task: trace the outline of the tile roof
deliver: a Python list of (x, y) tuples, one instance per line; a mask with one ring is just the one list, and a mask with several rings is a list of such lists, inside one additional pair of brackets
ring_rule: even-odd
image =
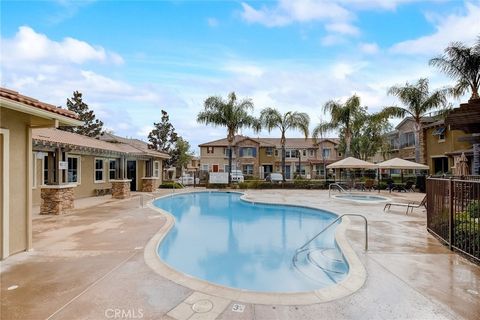
[(78, 120), (78, 116), (74, 112), (43, 102), (42, 102), (30, 97), (22, 95), (15, 91), (8, 89), (0, 87), (0, 96), (7, 99), (18, 102), (40, 109), (58, 114), (67, 117)]
[(75, 146), (118, 153), (123, 153), (135, 155), (148, 155), (163, 158), (168, 158), (168, 155), (152, 150), (143, 150), (127, 143), (113, 143), (81, 135), (52, 128), (37, 128), (32, 130), (32, 139), (36, 142), (49, 142), (62, 144), (66, 145)]
[[(316, 144), (313, 138), (286, 138), (286, 148), (311, 148), (316, 146), (319, 142), (324, 141), (330, 141), (335, 144), (339, 143), (339, 138), (331, 138), (317, 139)], [(240, 142), (246, 139), (250, 139), (258, 143), (263, 147), (281, 147), (280, 138), (255, 138), (238, 135), (235, 136), (233, 144), (235, 145)], [(228, 146), (228, 142), (226, 138), (215, 140), (210, 142), (204, 143), (199, 145), (199, 147), (210, 146)]]
[(127, 145), (134, 148), (139, 152), (151, 155), (158, 156), (162, 156), (166, 158), (171, 157), (167, 153), (151, 149), (148, 147), (148, 143), (138, 139), (127, 138), (118, 136), (111, 133), (104, 132), (100, 135), (99, 139), (106, 142), (116, 144), (122, 144)]

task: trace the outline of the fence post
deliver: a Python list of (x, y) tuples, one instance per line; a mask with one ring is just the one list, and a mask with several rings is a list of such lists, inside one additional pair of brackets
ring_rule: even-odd
[(449, 180), (449, 249), (452, 250), (452, 246), (454, 239), (454, 200), (453, 202), (454, 195), (453, 184), (453, 180), (451, 177)]

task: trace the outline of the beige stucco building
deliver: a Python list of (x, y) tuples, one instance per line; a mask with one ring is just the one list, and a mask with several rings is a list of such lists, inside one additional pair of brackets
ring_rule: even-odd
[[(315, 140), (311, 138), (306, 139), (302, 138), (287, 138), (285, 147), (286, 157), (286, 168), (285, 175), (286, 179), (292, 179), (300, 170), (300, 175), (305, 178), (323, 178), (324, 174), (324, 166), (341, 159), (342, 155), (338, 150), (338, 139), (321, 139)], [(234, 138), (233, 149), (233, 158), (232, 165), (233, 169), (241, 170), (245, 176), (250, 176), (262, 179), (272, 172), (281, 172), (281, 157), (282, 147), (278, 138), (254, 138), (238, 135)], [(221, 139), (199, 145), (200, 149), (200, 169), (204, 171), (213, 172), (228, 172), (228, 143), (226, 139)]]
[(1, 258), (4, 259), (12, 254), (32, 248), (32, 170), (34, 161), (32, 151), (32, 129), (40, 127), (55, 127), (59, 125), (82, 125), (74, 113), (20, 94), (11, 90), (0, 88), (0, 204), (0, 224), (0, 242)]
[[(100, 194), (111, 193), (112, 183), (119, 180), (128, 180), (129, 191), (140, 191), (151, 192), (161, 184), (163, 161), (169, 157), (167, 154), (148, 149), (148, 145), (143, 141), (118, 137), (112, 134), (103, 134), (100, 139), (92, 138), (51, 128), (47, 129), (33, 129), (32, 137), (33, 141), (33, 156), (34, 160), (32, 185), (33, 191), (33, 205), (40, 205), (42, 201), (41, 189), (53, 183), (50, 179), (57, 180), (55, 176), (49, 178), (49, 174), (57, 172), (50, 166), (58, 161), (55, 158), (57, 154), (66, 162), (67, 168), (59, 174), (63, 175), (61, 183), (74, 185), (73, 189), (74, 199), (83, 198)], [(49, 156), (55, 160), (49, 162)]]

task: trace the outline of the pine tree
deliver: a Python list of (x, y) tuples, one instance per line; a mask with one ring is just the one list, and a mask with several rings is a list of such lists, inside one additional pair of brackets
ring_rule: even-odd
[(66, 131), (75, 133), (91, 137), (96, 137), (100, 135), (102, 131), (103, 127), (103, 122), (97, 119), (96, 118), (93, 110), (90, 110), (87, 104), (83, 102), (82, 95), (79, 91), (74, 91), (72, 99), (67, 99), (67, 109), (74, 112), (78, 115), (80, 120), (84, 122), (84, 126), (72, 127), (60, 127), (59, 129)]
[(162, 117), (160, 123), (154, 123), (154, 129), (150, 132), (148, 136), (149, 144), (149, 148), (155, 150), (164, 152), (170, 154), (171, 158), (165, 161), (168, 167), (176, 164), (178, 157), (175, 151), (176, 147), (176, 143), (178, 139), (178, 136), (173, 126), (170, 122), (168, 112), (161, 110)]

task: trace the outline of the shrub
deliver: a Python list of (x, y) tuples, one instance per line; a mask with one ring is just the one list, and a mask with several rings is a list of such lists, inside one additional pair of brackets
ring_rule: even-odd
[(159, 188), (174, 189), (172, 188), (179, 189), (184, 188), (184, 186), (183, 185), (176, 182), (170, 181), (165, 181), (167, 182), (163, 182), (159, 187)]
[(472, 200), (467, 207), (466, 212), (473, 218), (480, 218), (480, 201), (478, 200)]
[(207, 184), (206, 188), (213, 189), (224, 189), (228, 187), (228, 184), (209, 184), (211, 183)]

